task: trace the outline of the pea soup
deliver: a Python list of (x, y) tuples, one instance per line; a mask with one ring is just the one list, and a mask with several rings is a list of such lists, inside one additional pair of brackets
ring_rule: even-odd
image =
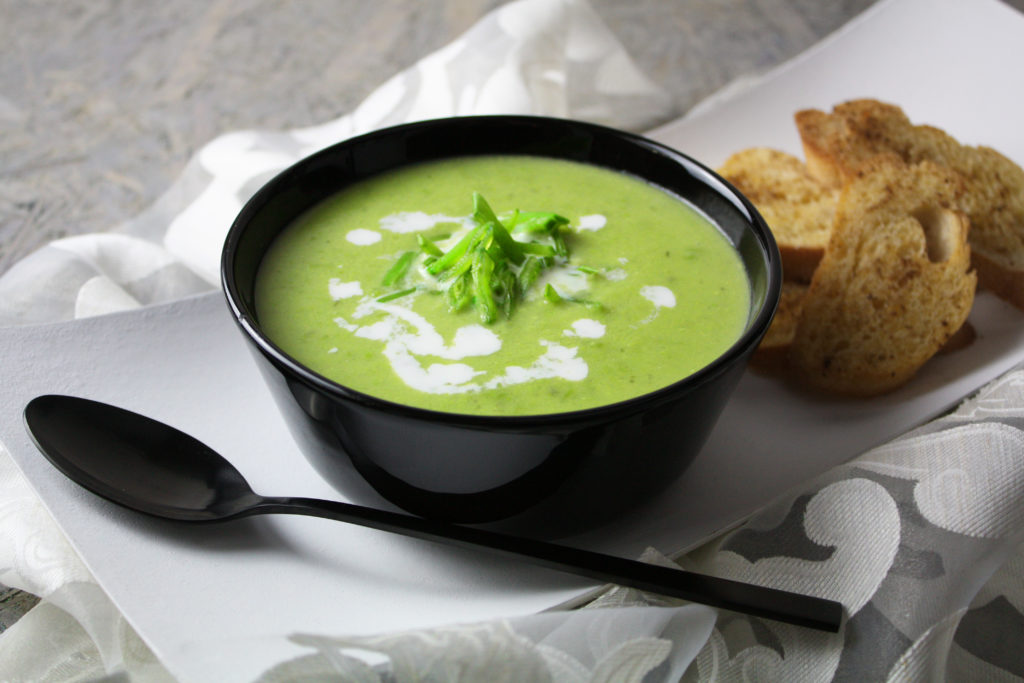
[(387, 400), (440, 411), (486, 415), (529, 415), (583, 409), (635, 397), (677, 382), (708, 364), (740, 337), (748, 320), (751, 290), (739, 255), (719, 230), (701, 214), (679, 198), (631, 176), (587, 164), (530, 156), (483, 156), (431, 162), (392, 171), (351, 186), (307, 212), (278, 236), (261, 263), (254, 296), (259, 322), (266, 335), (290, 355), (322, 375), (355, 390)]

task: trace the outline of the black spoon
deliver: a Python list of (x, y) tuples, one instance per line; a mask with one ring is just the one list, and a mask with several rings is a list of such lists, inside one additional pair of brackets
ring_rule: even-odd
[(835, 633), (841, 625), (843, 608), (838, 602), (630, 560), (579, 549), (339, 502), (303, 498), (265, 497), (254, 493), (240, 473), (224, 458), (194, 438), (158, 421), (103, 403), (69, 396), (45, 395), (31, 400), (23, 412), (29, 433), (45, 457), (70, 479), (103, 498), (131, 509), (157, 517), (188, 522), (215, 522), (268, 513), (289, 513), (327, 518), (460, 547), (484, 548), (560, 571), (717, 607)]

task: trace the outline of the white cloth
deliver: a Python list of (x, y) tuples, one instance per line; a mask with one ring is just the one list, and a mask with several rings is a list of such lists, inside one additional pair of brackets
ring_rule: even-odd
[[(829, 635), (614, 588), (584, 609), (422, 631), (355, 638), (337, 633), (312, 633), (293, 637), (309, 654), (267, 670), (260, 680), (432, 681), (527, 680), (577, 681), (860, 680), (1021, 680), (1024, 669), (1019, 643), (1024, 624), (1024, 375), (1018, 370), (993, 383), (954, 412), (823, 476), (762, 510), (751, 522), (678, 560), (686, 568), (841, 600), (850, 615), (840, 634)], [(641, 131), (669, 117), (670, 99), (641, 74), (584, 0), (519, 0), (494, 11), (456, 41), (385, 83), (352, 113), (318, 127), (284, 132), (238, 132), (219, 137), (200, 150), (177, 182), (147, 211), (110, 232), (59, 239), (0, 276), (0, 324), (67, 320), (161, 302), (216, 288), (220, 243), (237, 209), (270, 175), (326, 144), (382, 126), (430, 117), (482, 113), (534, 113), (585, 119)], [(0, 681), (169, 680), (168, 674), (90, 576), (5, 452), (0, 454), (0, 582), (42, 596), (40, 604), (0, 636)], [(376, 654), (368, 660), (351, 655), (352, 649)], [(651, 550), (648, 561), (671, 562)]]

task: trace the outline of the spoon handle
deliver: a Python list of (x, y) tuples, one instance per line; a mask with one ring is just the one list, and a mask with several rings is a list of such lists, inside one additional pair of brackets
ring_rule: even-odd
[(834, 633), (838, 631), (842, 621), (843, 605), (834, 601), (637, 561), (547, 542), (339, 502), (304, 498), (266, 497), (252, 508), (251, 513), (285, 513), (306, 515), (359, 524), (366, 527), (465, 548), (487, 548), (501, 555), (529, 561), (535, 564), (607, 583), (611, 583), (751, 615)]

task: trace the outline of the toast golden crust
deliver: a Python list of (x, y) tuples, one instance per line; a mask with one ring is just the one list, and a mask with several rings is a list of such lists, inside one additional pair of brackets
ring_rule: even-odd
[(769, 328), (752, 357), (751, 364), (754, 368), (768, 372), (784, 372), (787, 365), (787, 358), (802, 312), (804, 299), (808, 290), (808, 284), (789, 281), (783, 281), (780, 299), (775, 315)]
[[(751, 358), (751, 368), (765, 373), (785, 375), (788, 369), (788, 358), (790, 350), (803, 309), (803, 302), (810, 285), (789, 281), (783, 281), (780, 299), (775, 316), (767, 332)], [(937, 354), (948, 354), (962, 350), (973, 344), (977, 337), (977, 332), (967, 319), (956, 332), (938, 350)]]
[(862, 166), (880, 155), (896, 157), (910, 164), (928, 161), (944, 166), (961, 175), (966, 189), (957, 208), (967, 214), (971, 225), (970, 242), (980, 285), (1024, 310), (1024, 169), (991, 148), (962, 145), (943, 131), (927, 125), (914, 125), (899, 107), (869, 99), (841, 103), (830, 113), (814, 110), (799, 111), (795, 116), (811, 175), (831, 187), (838, 187), (856, 177)]
[(877, 157), (860, 169), (841, 194), (828, 248), (810, 284), (788, 356), (791, 370), (806, 384), (835, 393), (868, 396), (891, 391), (908, 381), (963, 325), (972, 306), (977, 279), (970, 269), (970, 249), (967, 242), (969, 222), (956, 210), (965, 190), (961, 176), (929, 161), (909, 166), (890, 158)]
[(839, 191), (823, 186), (813, 178), (801, 160), (784, 152), (768, 148), (748, 148), (733, 155), (717, 170), (754, 204), (772, 231), (780, 251), (784, 275), (787, 280), (809, 282), (827, 244)]

